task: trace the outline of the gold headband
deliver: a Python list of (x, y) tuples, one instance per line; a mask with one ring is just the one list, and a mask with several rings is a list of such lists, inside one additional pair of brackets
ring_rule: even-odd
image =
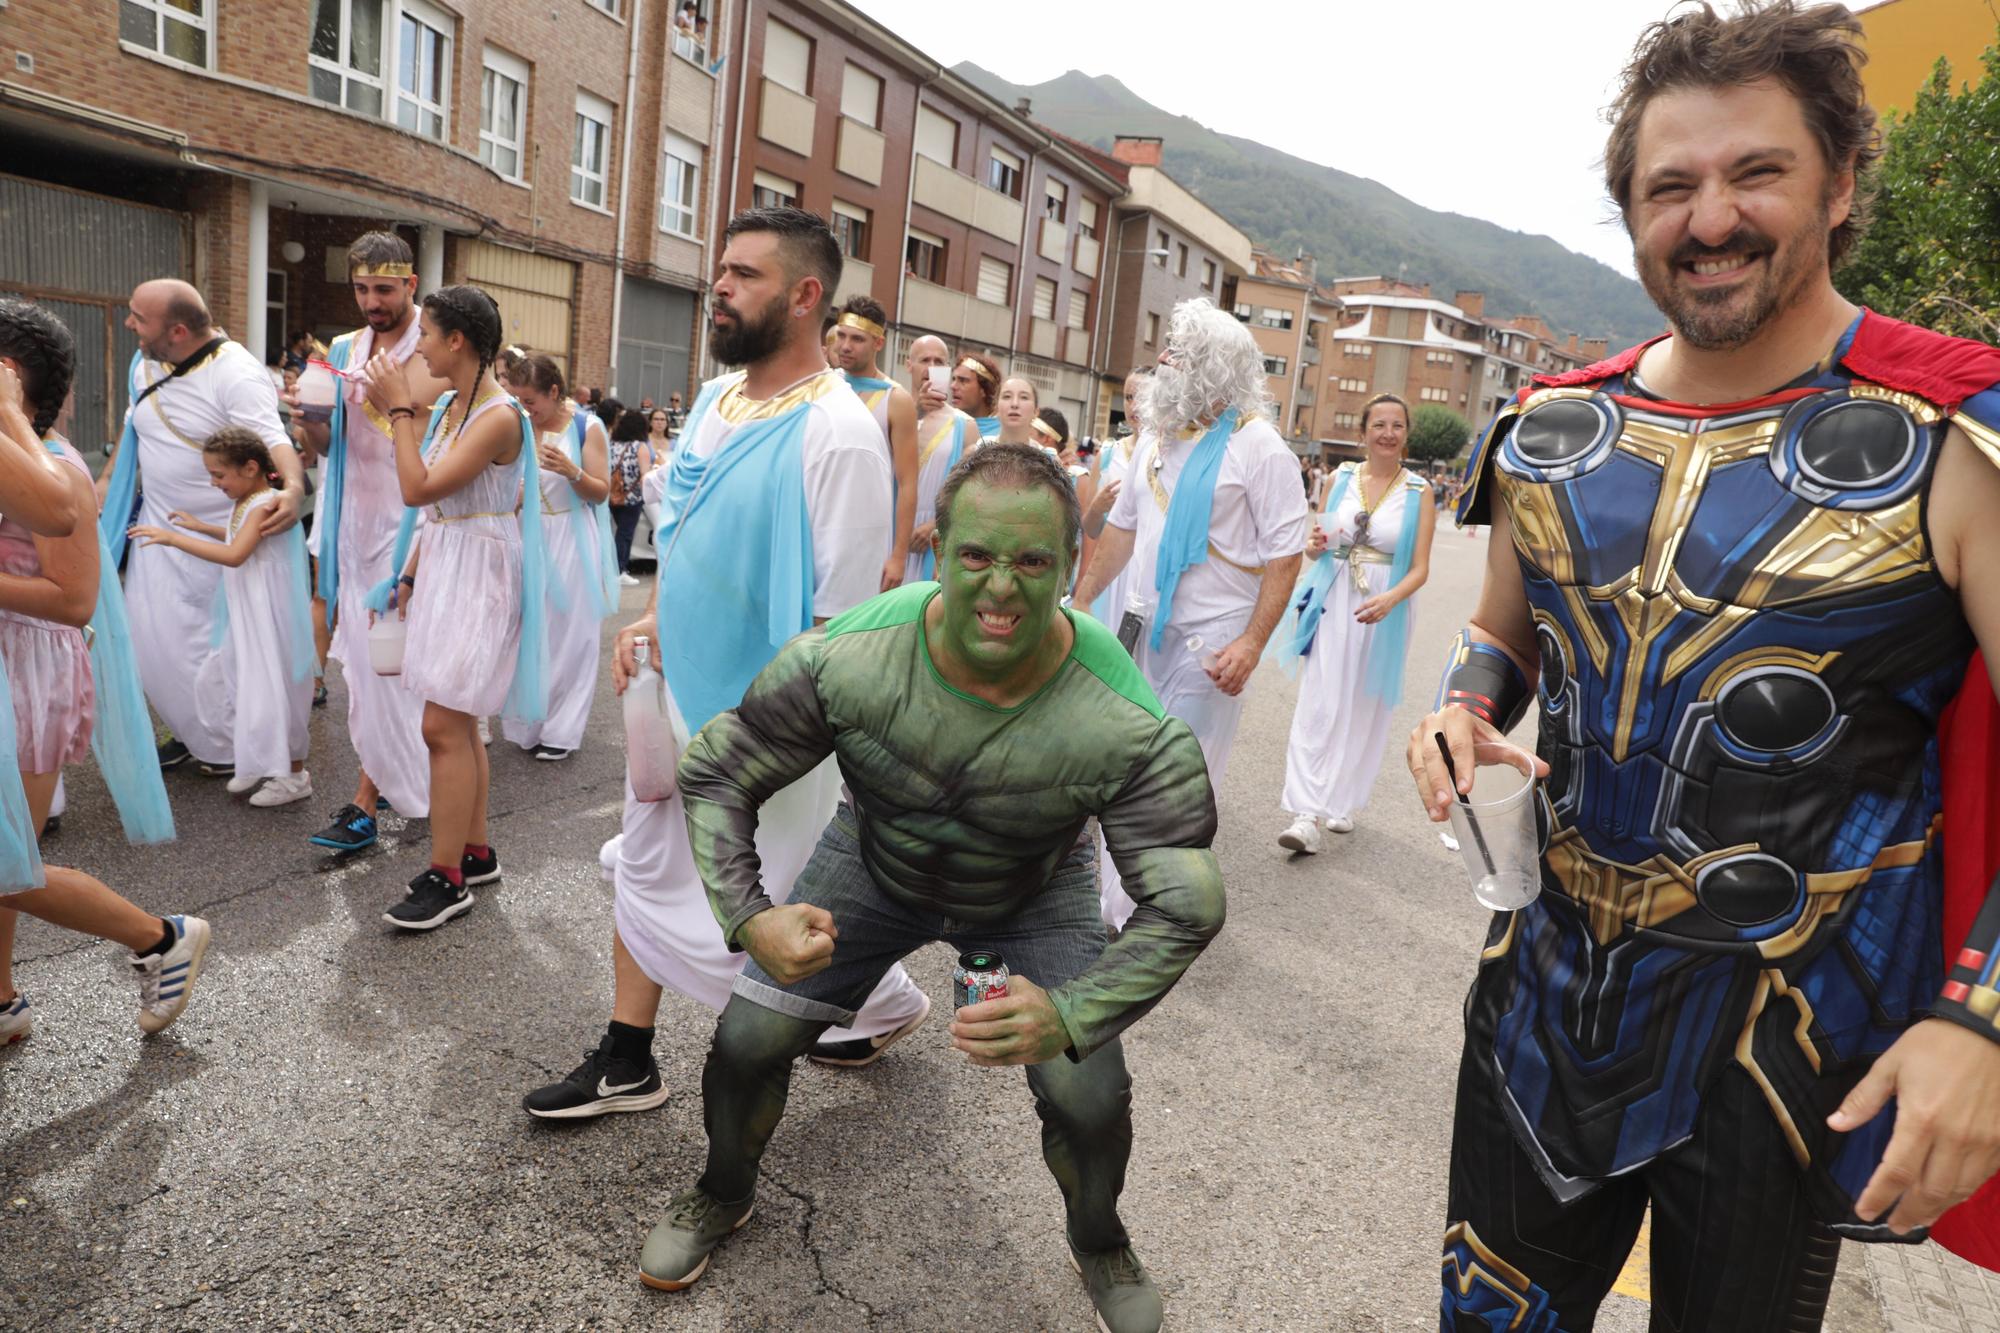
[(1042, 419), (1038, 417), (1031, 422), (1033, 431), (1054, 443), (1061, 444), (1061, 438), (1056, 430)]
[(967, 369), (981, 380), (990, 385), (994, 383), (994, 376), (978, 361), (970, 357), (965, 357), (959, 364), (959, 368)]
[(853, 312), (846, 312), (841, 315), (836, 322), (838, 326), (856, 329), (879, 339), (886, 339), (886, 330), (882, 325)]
[(373, 277), (394, 278), (405, 278), (414, 276), (415, 270), (411, 264), (398, 262), (356, 265), (351, 276), (365, 278)]

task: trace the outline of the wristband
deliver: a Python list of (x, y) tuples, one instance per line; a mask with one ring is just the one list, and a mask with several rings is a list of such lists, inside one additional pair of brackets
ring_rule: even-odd
[(386, 415), (393, 421), (406, 417), (413, 419), (416, 415), (416, 408), (408, 406), (392, 407)]
[(1504, 652), (1492, 646), (1471, 641), (1469, 630), (1461, 630), (1452, 643), (1433, 710), (1440, 710), (1449, 705), (1459, 705), (1501, 731), (1510, 731), (1523, 719), (1533, 694), (1521, 670)]
[(1933, 1009), (1933, 1016), (1948, 1020), (1995, 1040), (2000, 1040), (2000, 880), (1996, 880), (1950, 969), (1940, 995)]
[(414, 576), (404, 574), (397, 579), (398, 584), (412, 588), (414, 588), (415, 581)]

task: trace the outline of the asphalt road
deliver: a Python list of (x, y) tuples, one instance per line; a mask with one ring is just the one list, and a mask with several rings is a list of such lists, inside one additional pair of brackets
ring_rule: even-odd
[[(126, 848), (93, 771), (72, 773), (70, 816), (47, 855), (92, 870), (153, 911), (194, 910), (212, 921), (217, 942), (191, 1010), (164, 1038), (141, 1041), (115, 947), (23, 921), (16, 977), (40, 1016), (35, 1037), (0, 1056), (0, 1328), (918, 1330), (1091, 1328), (1089, 1300), (1065, 1259), (1058, 1195), (1039, 1158), (1038, 1124), (1019, 1073), (970, 1068), (942, 1033), (951, 957), (935, 946), (910, 961), (937, 1006), (930, 1023), (870, 1071), (799, 1070), (750, 1222), (690, 1293), (642, 1289), (635, 1267), (643, 1235), (702, 1163), (699, 1069), (714, 1015), (670, 995), (656, 1049), (674, 1098), (660, 1111), (551, 1128), (517, 1109), (521, 1093), (572, 1068), (609, 1017), (611, 912), (595, 851), (616, 826), (623, 758), (617, 711), (604, 690), (586, 748), (558, 767), (494, 744), (494, 834), (507, 874), (468, 917), (431, 936), (399, 936), (378, 918), (426, 859), (422, 828), (391, 819), (380, 850), (336, 866), (303, 841), (354, 781), (337, 674), (332, 707), (314, 715), (314, 801), (258, 812), (192, 773), (170, 776), (182, 839), (163, 851)], [(1259, 675), (1221, 800), (1229, 927), (1166, 1001), (1127, 1036), (1138, 1138), (1123, 1213), (1166, 1298), (1170, 1329), (1432, 1329), (1460, 1006), (1485, 927), (1458, 865), (1417, 809), (1393, 755), (1357, 830), (1316, 857), (1290, 859), (1274, 845), (1291, 683), (1270, 668)], [(1471, 604), (1485, 542), (1441, 530), (1433, 582), (1419, 606), (1403, 735), (1428, 696), (1441, 647)], [(1847, 1333), (1889, 1329), (1865, 1262), (1849, 1247), (1831, 1328)], [(1643, 1330), (1643, 1304), (1614, 1295), (1599, 1328)]]

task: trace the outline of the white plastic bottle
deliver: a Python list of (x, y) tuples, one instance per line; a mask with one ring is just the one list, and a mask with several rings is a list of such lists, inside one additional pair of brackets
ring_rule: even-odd
[(628, 779), (639, 802), (658, 802), (666, 799), (674, 793), (679, 752), (665, 696), (664, 680), (652, 663), (652, 642), (642, 636), (633, 641), (638, 670), (624, 693), (623, 707), (628, 759)]

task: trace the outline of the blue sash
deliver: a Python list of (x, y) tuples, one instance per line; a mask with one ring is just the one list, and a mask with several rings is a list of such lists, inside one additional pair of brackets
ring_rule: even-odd
[[(518, 406), (514, 408), (521, 431), (522, 467), (522, 512), (518, 517), (522, 539), (521, 628), (514, 677), (503, 710), (504, 716), (531, 723), (545, 720), (547, 708), (547, 616), (544, 602), (547, 588), (547, 556), (541, 520), (543, 508), (533, 427)], [(407, 506), (399, 525), (388, 576), (369, 592), (366, 605), (379, 615), (387, 613), (413, 542), (418, 510)], [(422, 448), (426, 452), (456, 392), (448, 389), (435, 405), (426, 428)], [(526, 510), (531, 499), (534, 506), (532, 522)]]
[(885, 391), (894, 388), (894, 382), (887, 379), (855, 375), (843, 372), (849, 386), (857, 395)]
[[(570, 512), (573, 542), (576, 547), (584, 586), (594, 617), (600, 621), (618, 607), (617, 570), (607, 505), (585, 502), (573, 492)], [(571, 430), (565, 433), (572, 461), (582, 468), (585, 440), (592, 415), (580, 406), (574, 410)], [(568, 610), (569, 589), (559, 577), (548, 580), (548, 592), (558, 609)]]
[(973, 418), (981, 440), (998, 435), (1000, 428), (1000, 419), (996, 416)]
[(654, 545), (660, 553), (658, 617), (665, 677), (691, 734), (720, 712), (736, 707), (754, 677), (789, 639), (811, 626), (814, 588), (812, 536), (804, 489), (802, 450), (812, 405), (805, 402), (778, 417), (744, 424), (709, 458), (697, 458), (691, 442), (726, 381), (707, 383), (689, 413), (684, 438), (690, 445), (673, 452)]
[[(1150, 646), (1160, 650), (1180, 576), (1188, 568), (1208, 560), (1209, 534), (1215, 489), (1229, 441), (1236, 428), (1239, 412), (1233, 407), (1225, 411), (1196, 444), (1181, 472), (1170, 501), (1156, 558), (1153, 581), (1157, 596)], [(1163, 439), (1155, 450), (1165, 446)]]
[[(329, 627), (337, 615), (339, 572), (339, 540), (347, 459), (346, 436), (346, 382), (336, 377), (336, 390), (317, 500), (315, 527), (319, 534), (320, 551), (318, 562), (317, 594), (325, 601)], [(351, 332), (335, 339), (325, 359), (338, 370), (347, 367), (356, 333)]]
[[(1344, 571), (1329, 549), (1310, 563), (1293, 593), (1291, 606), (1274, 634), (1265, 656), (1277, 660), (1289, 675), (1297, 674), (1299, 660), (1310, 652), (1333, 583)], [(1376, 625), (1362, 684), (1367, 695), (1392, 707), (1400, 703), (1410, 630), (1411, 598), (1404, 599)], [(1389, 582), (1381, 592), (1400, 584), (1412, 565), (1421, 515), (1408, 511), (1390, 565)], [(1337, 512), (1356, 470), (1352, 465), (1343, 465), (1338, 471), (1321, 514), (1315, 517), (1324, 530), (1326, 516)], [(1398, 477), (1395, 488), (1422, 492), (1405, 477)]]
[[(137, 495), (139, 460), (134, 408), (128, 406), (98, 522), (103, 548), (115, 573), (123, 559)], [(144, 353), (135, 352), (128, 368), (128, 404), (137, 400), (141, 388), (140, 373)]]

